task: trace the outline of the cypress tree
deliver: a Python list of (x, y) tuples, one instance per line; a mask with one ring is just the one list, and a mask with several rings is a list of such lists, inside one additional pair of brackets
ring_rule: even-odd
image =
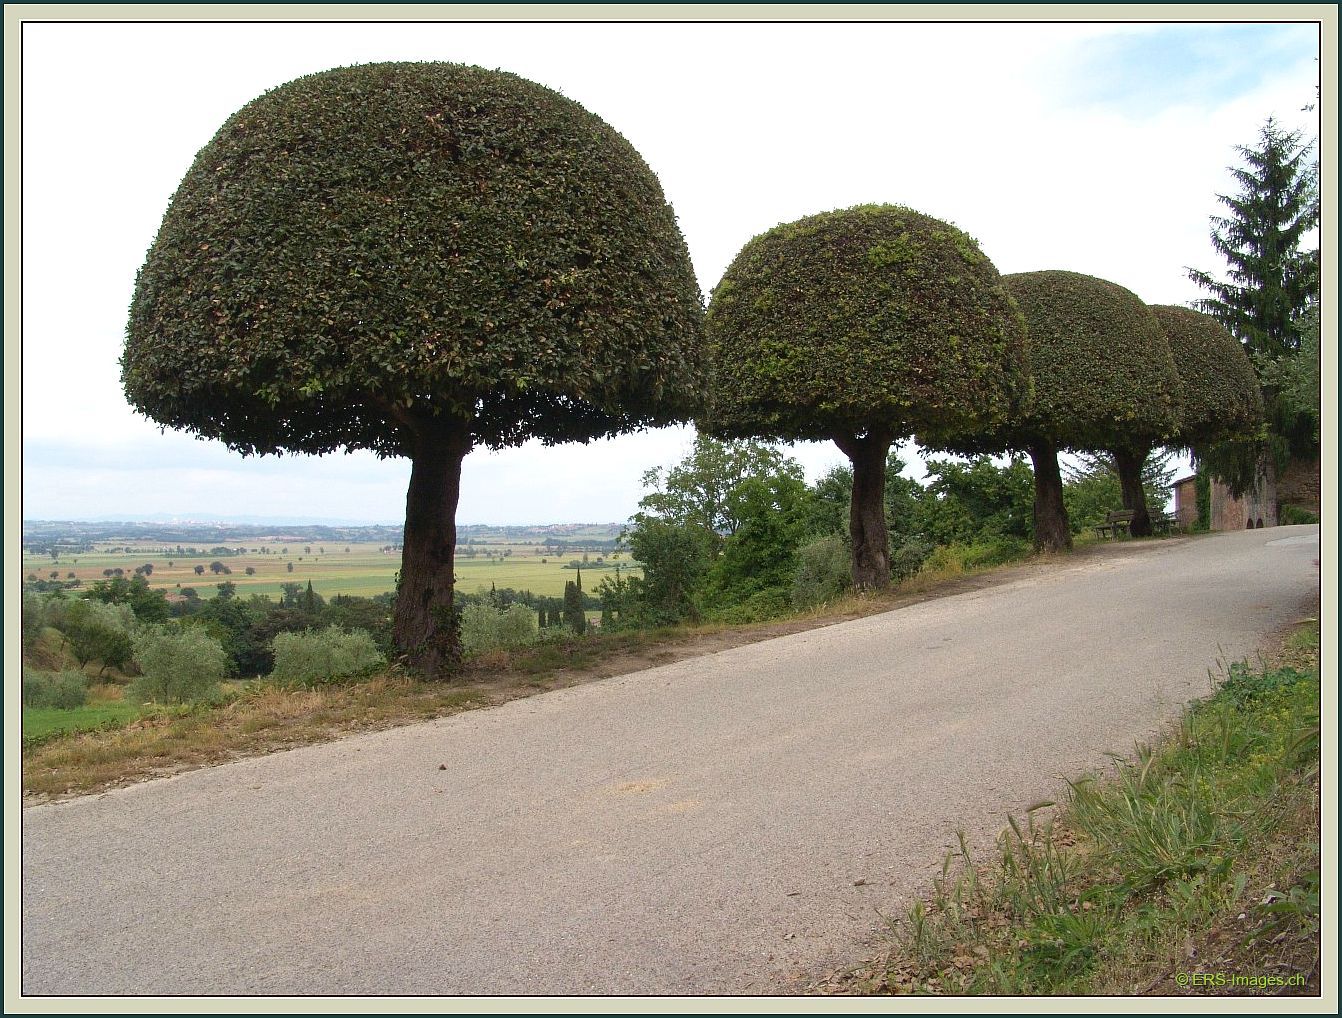
[(566, 625), (575, 633), (581, 635), (586, 631), (586, 619), (583, 607), (582, 593), (579, 585), (571, 580), (565, 583), (563, 618)]

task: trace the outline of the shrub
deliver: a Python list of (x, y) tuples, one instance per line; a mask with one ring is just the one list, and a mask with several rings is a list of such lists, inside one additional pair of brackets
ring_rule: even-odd
[(383, 664), (384, 660), (370, 635), (362, 629), (347, 633), (334, 625), (320, 631), (282, 632), (274, 637), (272, 648), (275, 662), (271, 677), (274, 681), (285, 684), (317, 685), (366, 676)]
[(934, 550), (934, 546), (927, 542), (915, 539), (906, 542), (895, 551), (891, 559), (892, 575), (896, 581), (901, 581), (917, 573)]
[(228, 658), (220, 642), (198, 627), (181, 629), (160, 627), (142, 630), (134, 639), (134, 658), (143, 674), (129, 686), (127, 697), (133, 702), (191, 702), (204, 699), (214, 693), (227, 668)]
[(803, 609), (827, 602), (841, 595), (851, 584), (850, 554), (843, 540), (835, 534), (813, 540), (797, 550), (797, 567), (792, 587), (791, 600), (793, 607)]
[(1029, 555), (1032, 547), (1030, 543), (1020, 538), (998, 537), (967, 544), (955, 544), (938, 547), (927, 556), (921, 571), (955, 575), (974, 569), (991, 567), (1020, 559)]
[(712, 620), (730, 624), (743, 624), (767, 621), (787, 614), (791, 608), (790, 592), (781, 588), (769, 588), (752, 594), (741, 602), (726, 606), (713, 613)]
[(1279, 524), (1284, 526), (1289, 525), (1320, 524), (1320, 515), (1299, 507), (1290, 505), (1282, 505), (1279, 511)]
[(54, 674), (34, 671), (25, 668), (22, 673), (21, 702), (23, 707), (42, 708), (71, 709), (83, 706), (87, 699), (87, 684), (82, 673), (75, 671), (66, 671)]
[(982, 568), (999, 565), (1025, 558), (1030, 554), (1032, 547), (1030, 543), (1020, 538), (1003, 536), (975, 542), (965, 548), (963, 559), (966, 568)]
[(90, 599), (77, 599), (65, 609), (61, 627), (69, 641), (70, 649), (81, 668), (91, 661), (101, 662), (103, 672), (109, 667), (125, 668), (130, 662), (133, 652), (131, 635), (137, 626), (136, 617), (130, 605), (105, 603)]
[(24, 592), (22, 596), (21, 609), (21, 639), (22, 647), (25, 653), (34, 646), (45, 625), (45, 613), (43, 601), (37, 594), (30, 592)]
[(461, 639), (463, 652), (476, 654), (498, 649), (519, 647), (535, 642), (537, 631), (533, 611), (524, 604), (515, 603), (500, 612), (487, 602), (464, 605), (461, 615)]

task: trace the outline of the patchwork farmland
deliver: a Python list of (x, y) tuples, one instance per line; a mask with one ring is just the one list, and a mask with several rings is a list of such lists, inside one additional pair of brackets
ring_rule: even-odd
[[(138, 568), (145, 571), (150, 586), (175, 595), (192, 588), (201, 599), (216, 596), (220, 582), (233, 582), (239, 596), (261, 595), (278, 599), (286, 583), (311, 584), (316, 592), (327, 599), (337, 595), (373, 596), (394, 590), (400, 563), (400, 546), (385, 539), (388, 528), (378, 528), (379, 541), (312, 539), (295, 527), (296, 534), (262, 538), (239, 531), (214, 530), (188, 541), (192, 531), (177, 527), (152, 536), (119, 537), (112, 529), (93, 536), (49, 538), (39, 533), (26, 533), (22, 561), (23, 579), (65, 582), (79, 580), (78, 590), (115, 575), (133, 576)], [(617, 545), (620, 525), (589, 525), (560, 528), (461, 528), (456, 564), (457, 588), (469, 594), (495, 586), (550, 596), (562, 596), (565, 582), (575, 577), (574, 562), (582, 568), (584, 589), (592, 590), (605, 574), (637, 575), (640, 570)], [(358, 536), (355, 528), (344, 528), (338, 536)]]

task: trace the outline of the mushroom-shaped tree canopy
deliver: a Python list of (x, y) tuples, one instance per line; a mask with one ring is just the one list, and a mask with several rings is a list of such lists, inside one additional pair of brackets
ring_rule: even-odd
[(121, 368), (129, 402), (158, 423), (220, 440), (246, 454), (364, 449), (413, 460), (395, 630), (399, 648), (431, 674), (450, 662), (456, 647), (451, 609), (456, 510), (461, 459), (472, 446), (579, 440), (691, 417), (702, 398), (702, 303), (684, 242), (656, 177), (626, 139), (575, 102), (513, 74), (445, 63), (385, 63), (342, 68), (297, 79), (262, 96), (232, 116), (198, 155), (175, 195), (137, 281)]
[(1134, 293), (1112, 282), (1069, 271), (1049, 270), (1005, 275), (1003, 281), (1027, 322), (1032, 396), (1023, 415), (997, 438), (1006, 446), (1026, 449), (1032, 457), (1036, 486), (1035, 523), (1037, 548), (1054, 551), (1072, 545), (1057, 458), (1059, 449), (1112, 451), (1119, 465), (1125, 500), (1138, 514), (1132, 525), (1132, 533), (1151, 532), (1140, 481), (1140, 461), (1133, 476), (1129, 449), (1149, 449), (1175, 430), (1179, 381), (1166, 339), (1154, 315)]
[(919, 432), (993, 427), (1008, 418), (1023, 386), (1024, 332), (1020, 317), (1000, 283), (999, 274), (971, 237), (949, 224), (901, 206), (869, 205), (815, 215), (776, 227), (752, 239), (735, 258), (712, 295), (706, 322), (712, 369), (711, 413), (701, 425), (719, 437), (757, 437), (776, 440), (831, 439), (851, 459), (855, 475), (850, 516), (854, 585), (861, 590), (889, 584), (889, 548), (883, 508), (885, 458), (893, 441)]
[(1243, 347), (1221, 323), (1209, 315), (1180, 306), (1152, 305), (1151, 309), (1166, 336), (1180, 382), (1179, 426), (1173, 440), (1184, 447), (1196, 449), (1224, 439), (1252, 436), (1262, 424), (1264, 414), (1262, 397), (1257, 377)]

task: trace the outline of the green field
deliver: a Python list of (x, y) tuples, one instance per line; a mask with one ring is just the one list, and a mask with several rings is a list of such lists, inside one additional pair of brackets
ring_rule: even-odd
[(22, 734), (25, 739), (42, 737), (57, 732), (87, 731), (111, 724), (123, 724), (134, 719), (142, 713), (140, 705), (121, 702), (110, 702), (69, 709), (23, 707), (22, 712)]
[[(396, 572), (400, 569), (400, 551), (385, 552), (375, 544), (327, 545), (279, 544), (249, 544), (246, 554), (228, 556), (207, 554), (188, 555), (166, 554), (161, 544), (112, 552), (105, 547), (57, 559), (27, 554), (22, 559), (23, 577), (66, 579), (73, 572), (86, 588), (92, 582), (105, 579), (104, 571), (119, 568), (129, 577), (135, 568), (151, 563), (150, 585), (174, 594), (191, 587), (202, 598), (215, 596), (219, 582), (233, 581), (239, 596), (264, 595), (278, 600), (284, 583), (311, 584), (317, 593), (328, 599), (337, 594), (371, 596), (394, 590)], [(533, 546), (492, 546), (493, 559), (480, 552), (474, 558), (459, 554), (455, 562), (458, 589), (471, 593), (495, 587), (525, 590), (544, 596), (562, 596), (565, 581), (575, 578), (575, 570), (563, 566), (582, 555), (537, 555)], [(611, 559), (606, 569), (599, 565), (594, 554), (583, 568), (583, 588), (590, 593), (618, 564), (623, 575), (639, 574), (638, 566), (629, 566), (627, 553)], [(232, 571), (215, 575), (209, 567), (216, 560)], [(204, 567), (201, 576), (195, 573), (196, 566)]]

